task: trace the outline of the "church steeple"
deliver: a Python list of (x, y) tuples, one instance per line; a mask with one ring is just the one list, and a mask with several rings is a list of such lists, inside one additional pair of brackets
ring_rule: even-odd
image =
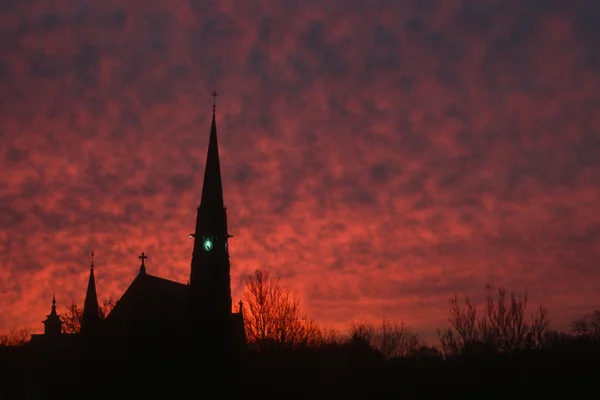
[(48, 336), (56, 336), (61, 334), (62, 330), (62, 325), (63, 323), (56, 311), (56, 302), (54, 294), (53, 296), (52, 303), (51, 312), (43, 322), (45, 327), (44, 334)]
[(217, 138), (216, 117), (216, 100), (217, 92), (213, 90), (213, 106), (212, 121), (209, 139), (208, 149), (204, 174), (204, 180), (200, 205), (212, 210), (217, 211), (222, 210), (224, 206), (222, 184), (218, 146)]
[(218, 94), (213, 90), (213, 109), (212, 118), (201, 199), (197, 212), (195, 231), (191, 236), (195, 238), (191, 265), (190, 286), (193, 299), (192, 303), (196, 314), (219, 316), (231, 315), (232, 305), (230, 283), (230, 267), (227, 243), (230, 236), (228, 232), (226, 210), (224, 204), (217, 136), (215, 99)]
[(94, 273), (94, 253), (92, 250), (91, 257), (91, 263), (88, 284), (81, 322), (81, 327), (80, 331), (82, 335), (91, 334), (97, 332), (100, 322), (99, 306), (98, 304)]

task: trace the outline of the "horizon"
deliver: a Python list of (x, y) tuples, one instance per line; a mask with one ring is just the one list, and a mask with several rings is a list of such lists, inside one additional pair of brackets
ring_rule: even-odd
[(188, 282), (196, 208), (200, 201), (213, 102), (210, 93), (217, 90), (216, 115), (224, 196), (230, 233), (232, 303), (242, 298), (241, 278), (257, 269), (268, 269), (299, 296), (303, 310), (323, 326), (343, 330), (353, 320), (405, 322), (430, 345), (437, 345), (436, 329), (448, 327), (448, 303), (453, 294), (466, 292), (479, 303), (487, 284), (529, 295), (528, 314), (545, 305), (553, 329), (568, 331), (570, 322), (599, 308), (600, 200), (600, 66), (598, 57), (600, 9), (593, 0), (564, 3), (469, 1), (337, 2), (322, 6), (295, 1), (260, 0), (251, 5), (234, 1), (131, 4), (122, 0), (110, 0), (101, 5), (85, 0), (76, 8), (64, 0), (9, 3), (0, 15), (0, 169), (6, 172), (0, 182), (0, 333), (26, 325), (39, 333), (55, 292), (60, 311), (71, 299), (82, 305), (93, 251), (99, 300), (120, 297), (139, 271), (139, 255), (144, 251), (149, 274), (183, 283)]

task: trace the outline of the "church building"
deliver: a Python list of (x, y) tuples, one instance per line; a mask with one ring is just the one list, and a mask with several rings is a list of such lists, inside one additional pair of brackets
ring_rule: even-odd
[[(45, 321), (45, 333), (32, 336), (32, 343), (50, 343), (59, 336), (71, 336), (79, 343), (92, 343), (103, 349), (119, 347), (128, 349), (136, 343), (152, 347), (165, 343), (172, 349), (197, 344), (196, 349), (212, 349), (242, 351), (246, 349), (246, 341), (241, 301), (238, 312), (233, 312), (230, 281), (230, 265), (228, 241), (231, 236), (228, 231), (226, 209), (224, 202), (217, 137), (216, 106), (214, 102), (202, 192), (192, 236), (194, 240), (191, 261), (190, 281), (186, 284), (173, 281), (151, 274), (144, 263), (147, 257), (143, 252), (139, 257), (141, 261), (138, 274), (105, 319), (101, 319), (95, 284), (93, 254), (79, 335), (61, 335), (61, 319), (57, 316), (54, 298), (51, 312)], [(217, 93), (213, 91), (212, 96), (216, 99)]]

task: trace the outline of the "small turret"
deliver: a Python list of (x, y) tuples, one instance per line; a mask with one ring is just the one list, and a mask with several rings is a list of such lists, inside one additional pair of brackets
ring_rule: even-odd
[(59, 336), (62, 332), (62, 325), (63, 323), (56, 311), (56, 302), (54, 294), (53, 296), (52, 303), (51, 312), (43, 322), (45, 327), (44, 332), (45, 336)]

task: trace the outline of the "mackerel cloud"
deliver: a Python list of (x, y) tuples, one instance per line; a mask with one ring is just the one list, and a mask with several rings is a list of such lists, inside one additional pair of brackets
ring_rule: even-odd
[(210, 123), (213, 88), (217, 90), (217, 119), (225, 197), (231, 230), (232, 290), (235, 303), (241, 296), (242, 278), (256, 269), (269, 269), (298, 294), (305, 310), (321, 324), (342, 329), (356, 318), (402, 320), (426, 336), (447, 325), (447, 301), (456, 291), (480, 298), (486, 283), (529, 294), (530, 303), (547, 305), (554, 328), (566, 329), (570, 320), (599, 307), (600, 210), (600, 6), (597, 1), (472, 0), (342, 1), (108, 1), (0, 1), (0, 332), (22, 325), (40, 330), (54, 292), (62, 313), (66, 303), (83, 301), (93, 249), (99, 299), (118, 298), (139, 271), (139, 253), (146, 252), (149, 273), (182, 282), (188, 281), (196, 207), (200, 198)]

